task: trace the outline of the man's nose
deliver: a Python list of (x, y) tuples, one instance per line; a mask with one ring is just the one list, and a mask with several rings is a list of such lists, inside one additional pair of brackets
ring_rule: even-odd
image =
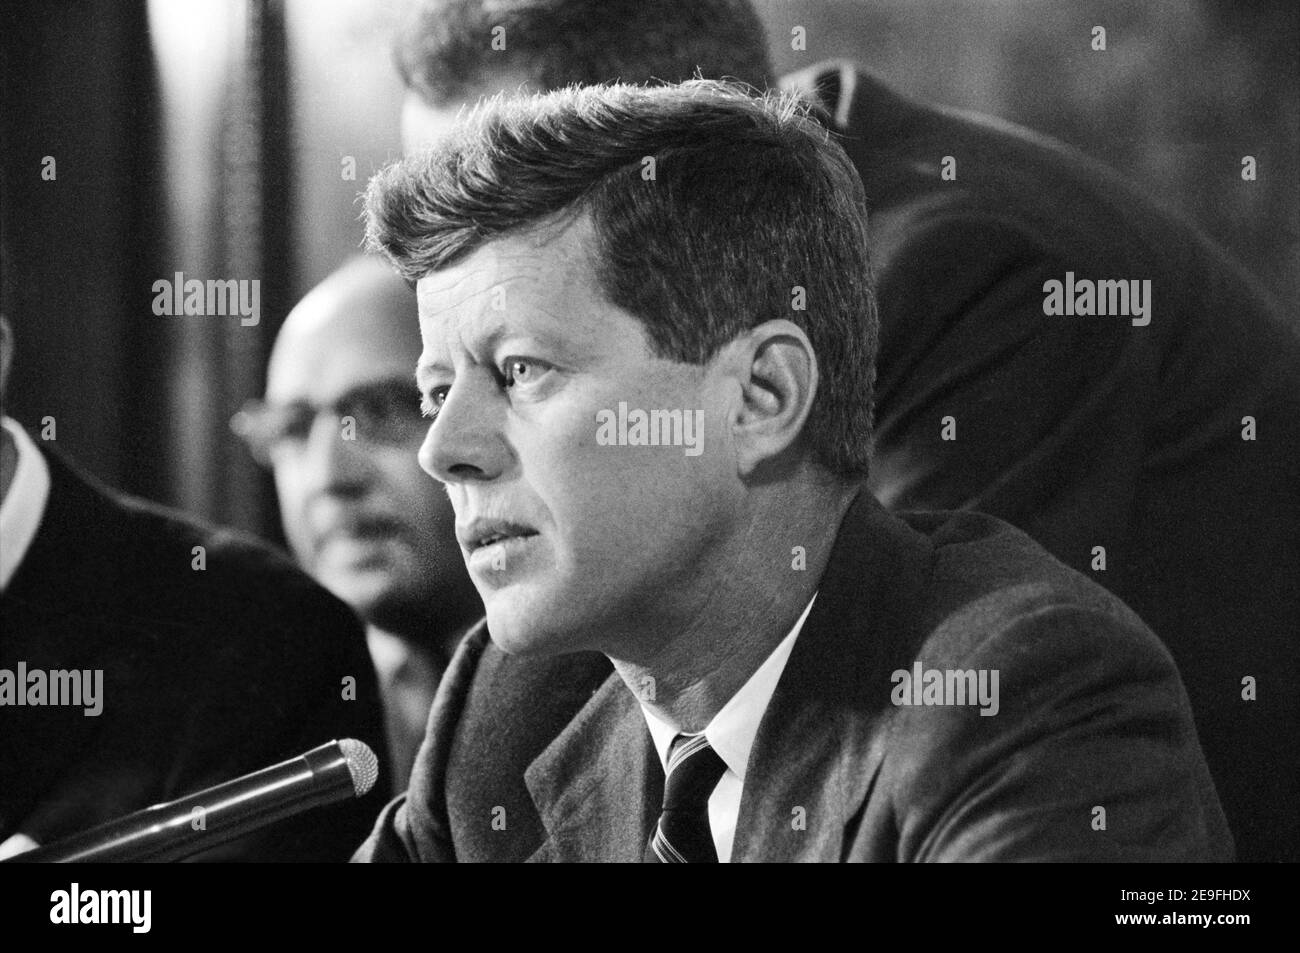
[(427, 474), (447, 484), (492, 480), (502, 475), (510, 465), (513, 454), (501, 428), (506, 403), (495, 382), (464, 379), (451, 388), (418, 453), (419, 463)]
[(340, 496), (356, 496), (365, 489), (372, 473), (372, 468), (364, 448), (357, 438), (355, 421), (326, 412), (318, 414), (314, 420), (304, 448), (305, 463), (310, 473), (313, 491)]

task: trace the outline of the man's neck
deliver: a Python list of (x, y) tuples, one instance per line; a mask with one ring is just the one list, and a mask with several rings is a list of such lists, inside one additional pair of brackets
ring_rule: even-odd
[(813, 492), (784, 506), (759, 508), (732, 549), (730, 562), (713, 575), (712, 589), (691, 621), (650, 655), (633, 660), (611, 656), (614, 667), (640, 701), (662, 719), (686, 732), (701, 732), (724, 705), (742, 687), (793, 627), (817, 590), (842, 519), (855, 493), (839, 491), (827, 493)]

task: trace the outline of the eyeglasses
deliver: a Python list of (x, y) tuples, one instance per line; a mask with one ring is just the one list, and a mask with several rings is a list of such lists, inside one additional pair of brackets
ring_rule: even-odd
[(424, 432), (430, 422), (421, 416), (418, 393), (412, 380), (406, 376), (365, 383), (349, 390), (327, 405), (301, 401), (273, 403), (257, 399), (248, 400), (230, 422), (231, 430), (246, 443), (255, 459), (263, 465), (269, 466), (275, 453), (286, 448), (305, 444), (319, 415), (324, 412), (339, 420), (349, 416), (355, 422), (355, 439), (375, 444), (400, 447)]

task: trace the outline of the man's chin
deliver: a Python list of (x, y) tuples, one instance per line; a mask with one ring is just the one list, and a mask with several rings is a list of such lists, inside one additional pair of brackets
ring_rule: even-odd
[(385, 592), (393, 588), (393, 580), (388, 572), (370, 570), (366, 571), (342, 570), (318, 567), (315, 574), (318, 581), (334, 594), (355, 607), (382, 598)]
[(411, 617), (419, 614), (413, 612), (412, 600), (389, 574), (384, 572), (371, 572), (331, 576), (322, 576), (320, 580), (327, 589), (344, 602), (368, 624), (390, 631), (401, 627), (403, 622), (410, 624)]
[(542, 658), (566, 653), (582, 651), (589, 647), (570, 633), (540, 621), (545, 616), (511, 611), (510, 607), (495, 606), (488, 604), (486, 615), (489, 634), (498, 648), (510, 655), (526, 658)]

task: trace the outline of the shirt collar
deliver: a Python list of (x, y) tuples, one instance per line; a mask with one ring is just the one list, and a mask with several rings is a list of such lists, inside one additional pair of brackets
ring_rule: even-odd
[[(815, 593), (790, 631), (746, 682), (718, 712), (706, 727), (704, 733), (710, 744), (727, 766), (743, 783), (750, 754), (762, 717), (767, 708), (792, 651), (795, 642), (809, 614), (816, 597)], [(643, 704), (642, 711), (662, 765), (666, 769), (669, 749), (679, 730), (663, 720)]]
[(35, 538), (45, 511), (51, 484), (49, 466), (40, 451), (22, 427), (8, 417), (0, 417), (0, 424), (13, 438), (17, 452), (17, 466), (13, 481), (0, 507), (0, 593), (5, 590)]

